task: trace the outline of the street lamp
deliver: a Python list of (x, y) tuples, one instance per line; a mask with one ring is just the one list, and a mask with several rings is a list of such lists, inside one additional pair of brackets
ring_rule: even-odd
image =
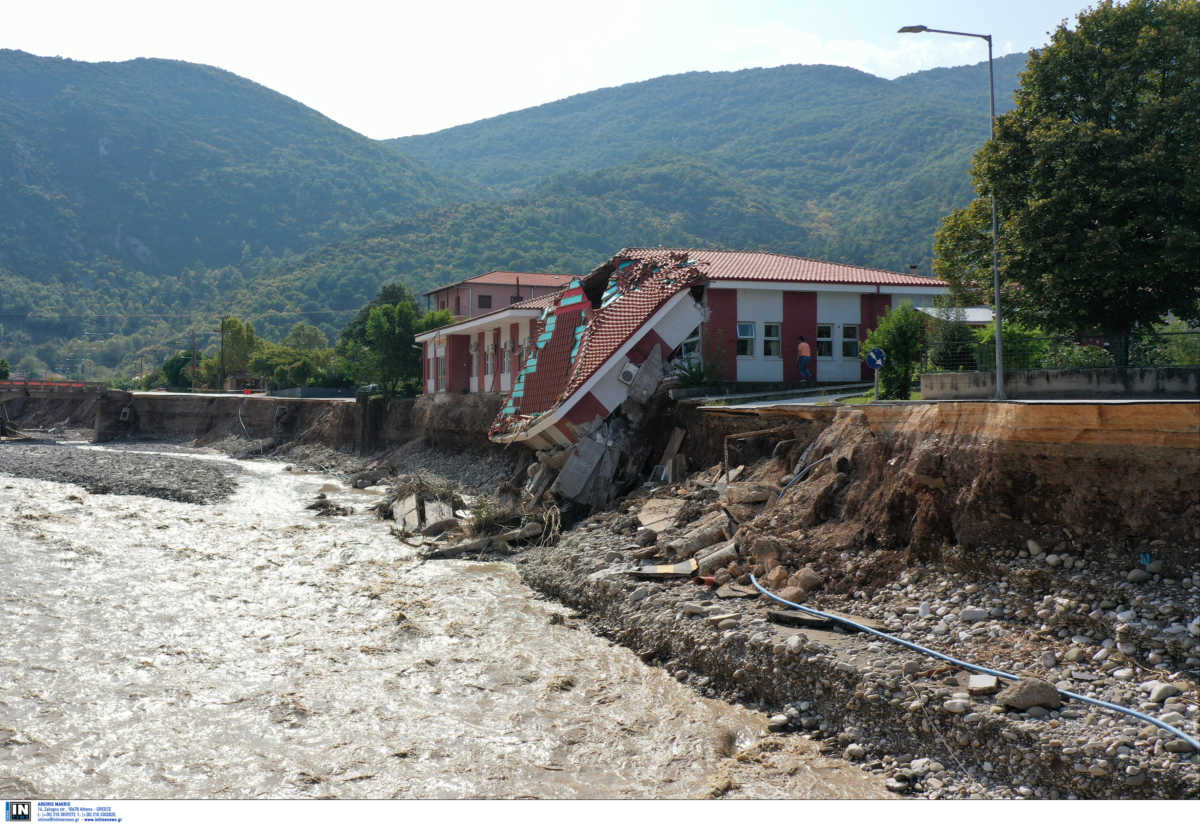
[[(994, 191), (990, 194), (991, 206), (992, 234), (992, 261), (993, 267), (996, 382), (995, 399), (1005, 401), (1003, 356), (1000, 282), (998, 264), (998, 224)], [(985, 40), (988, 46), (989, 87), (990, 97), (990, 135), (994, 139), (995, 107), (994, 80), (992, 52), (992, 36), (988, 34), (978, 34), (935, 29), (920, 25), (901, 27), (897, 33), (920, 33), (927, 32), (979, 38)]]

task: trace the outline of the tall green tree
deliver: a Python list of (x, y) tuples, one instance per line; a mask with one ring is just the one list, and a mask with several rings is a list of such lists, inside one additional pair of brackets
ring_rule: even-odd
[(10, 376), (10, 366), (6, 358), (0, 358), (0, 380), (8, 380)]
[(880, 321), (877, 327), (868, 334), (863, 349), (863, 355), (875, 348), (882, 348), (886, 355), (885, 365), (879, 370), (879, 398), (908, 400), (914, 374), (924, 352), (925, 315), (915, 309), (910, 302), (904, 302), (889, 311)]
[[(1047, 47), (1032, 53), (1016, 96), (1016, 109), (997, 118), (995, 136), (976, 156), (972, 172), (980, 196), (995, 194), (1002, 222), (1003, 275), (1013, 286), (1004, 299), (1024, 319), (1050, 330), (1073, 332), (1098, 330), (1115, 339), (1119, 364), (1126, 364), (1130, 334), (1171, 312), (1189, 320), (1200, 315), (1200, 98), (1200, 4), (1193, 0), (1132, 0), (1123, 6), (1106, 0), (1079, 15), (1075, 29), (1060, 24)], [(979, 219), (987, 212), (977, 204), (951, 214), (943, 223), (935, 245), (935, 271), (971, 292), (990, 280), (990, 260), (979, 253), (987, 232)]]
[(242, 321), (235, 317), (225, 319), (223, 327), (224, 343), (224, 362), (226, 374), (243, 373), (248, 372), (251, 357), (260, 342), (251, 323)]
[(327, 337), (323, 331), (314, 325), (300, 320), (291, 329), (282, 342), (286, 346), (303, 351), (319, 350), (328, 347), (329, 342)]
[(366, 331), (368, 343), (378, 359), (380, 381), (387, 392), (394, 393), (403, 379), (414, 377), (420, 372), (420, 353), (415, 347), (414, 339), (418, 318), (412, 303), (406, 301), (400, 303), (371, 307), (368, 317)]

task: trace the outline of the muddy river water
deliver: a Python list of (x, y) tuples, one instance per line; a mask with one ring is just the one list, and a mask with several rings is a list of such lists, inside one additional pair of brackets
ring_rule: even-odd
[[(0, 760), (0, 794), (76, 798), (622, 798), (696, 798), (714, 791), (742, 797), (878, 797), (881, 780), (815, 754), (807, 741), (764, 737), (764, 715), (703, 697), (591, 632), (560, 605), (538, 598), (508, 565), (457, 561), (422, 562), (367, 510), (375, 494), (348, 488), (331, 477), (289, 472), (277, 463), (239, 462), (238, 488), (231, 498), (208, 506), (136, 496), (89, 494), (78, 486), (0, 475)], [(356, 510), (348, 517), (321, 518), (304, 507), (320, 492)]]

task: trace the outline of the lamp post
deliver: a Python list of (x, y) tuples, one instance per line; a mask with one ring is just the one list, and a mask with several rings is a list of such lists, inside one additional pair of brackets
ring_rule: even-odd
[[(1002, 336), (1001, 294), (998, 264), (998, 225), (995, 195), (990, 192), (992, 232), (992, 266), (993, 270), (996, 379), (995, 400), (1005, 400)], [(992, 36), (988, 34), (979, 34), (935, 29), (920, 25), (901, 27), (897, 33), (921, 33), (926, 32), (979, 38), (985, 40), (988, 46), (989, 85), (990, 101), (990, 135), (994, 139), (995, 107), (994, 80), (992, 50)]]

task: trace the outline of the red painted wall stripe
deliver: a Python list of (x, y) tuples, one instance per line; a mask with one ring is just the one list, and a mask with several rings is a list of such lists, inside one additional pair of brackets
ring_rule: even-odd
[(736, 361), (737, 292), (733, 289), (718, 289), (708, 288), (706, 292), (706, 299), (709, 310), (709, 320), (705, 323), (704, 336), (704, 357), (706, 362), (715, 363), (720, 359), (719, 368), (722, 379), (726, 381), (737, 381)]

